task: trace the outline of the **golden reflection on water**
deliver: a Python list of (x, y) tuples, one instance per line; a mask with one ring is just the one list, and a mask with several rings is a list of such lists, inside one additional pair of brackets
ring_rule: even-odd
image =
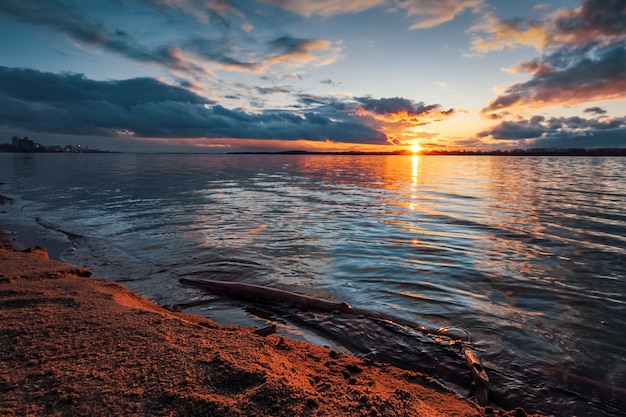
[(382, 179), (378, 185), (386, 190), (384, 200), (406, 209), (403, 214), (383, 220), (387, 223), (397, 225), (410, 234), (409, 244), (415, 247), (438, 241), (446, 242), (442, 249), (470, 255), (477, 267), (492, 271), (507, 270), (526, 277), (537, 277), (545, 273), (545, 261), (553, 265), (554, 257), (558, 255), (551, 249), (532, 243), (532, 236), (539, 237), (545, 234), (546, 225), (539, 218), (540, 207), (546, 208), (541, 196), (550, 177), (540, 177), (533, 163), (526, 160), (453, 156), (425, 156), (414, 155), (403, 157), (388, 157), (383, 166), (385, 171), (372, 171), (372, 176)]
[[(414, 248), (414, 260), (445, 264), (453, 255), (486, 271), (504, 271), (527, 278), (540, 279), (548, 274), (563, 275), (563, 269), (571, 268), (558, 259), (577, 259), (579, 254), (569, 252), (573, 241), (586, 231), (558, 219), (576, 218), (579, 214), (578, 206), (589, 197), (575, 188), (571, 178), (561, 173), (562, 166), (549, 160), (488, 157), (407, 155), (403, 156), (304, 156), (247, 158), (246, 162), (255, 173), (248, 183), (235, 181), (225, 183), (212, 192), (210, 197), (218, 206), (253, 207), (248, 217), (227, 212), (223, 218), (232, 220), (220, 238), (229, 245), (249, 245), (260, 241), (259, 235), (268, 236), (292, 231), (300, 236), (304, 229), (317, 238), (324, 238), (331, 251), (335, 242), (350, 236), (346, 223), (350, 222), (352, 234), (376, 234), (380, 246), (409, 245)], [(392, 227), (388, 229), (375, 227), (378, 222)], [(573, 188), (566, 196), (562, 188)], [(215, 230), (211, 229), (210, 238), (214, 239)], [(205, 209), (210, 214), (215, 206)], [(587, 188), (599, 187), (595, 182)], [(545, 241), (557, 243), (546, 246)], [(558, 218), (552, 214), (563, 212)], [(387, 233), (387, 240), (379, 238)]]
[(410, 210), (416, 210), (416, 203), (413, 201), (417, 199), (418, 170), (419, 170), (419, 155), (413, 155), (411, 159), (412, 163), (412, 176), (411, 189), (412, 193), (411, 197), (412, 201), (409, 205)]

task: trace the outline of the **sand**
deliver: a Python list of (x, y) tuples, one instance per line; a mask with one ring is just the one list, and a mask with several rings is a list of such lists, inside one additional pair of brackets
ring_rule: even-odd
[(90, 277), (90, 271), (48, 259), (44, 251), (22, 252), (5, 247), (0, 250), (0, 415), (23, 416), (296, 416), (452, 416), (525, 415), (524, 410), (507, 411), (484, 408), (441, 387), (429, 376), (354, 357), (304, 342), (287, 339), (273, 334), (264, 337), (254, 333), (254, 328), (223, 326), (199, 316), (169, 311), (110, 280)]

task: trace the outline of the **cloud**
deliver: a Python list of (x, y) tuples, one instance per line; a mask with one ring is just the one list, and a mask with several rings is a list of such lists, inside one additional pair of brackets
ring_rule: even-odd
[[(219, 68), (234, 71), (263, 72), (266, 66), (258, 55), (241, 47), (233, 39), (222, 37), (213, 39), (201, 38), (193, 38), (183, 42), (173, 49), (180, 51), (181, 61), (190, 63), (197, 62), (202, 62), (212, 64), (213, 68)], [(178, 67), (182, 67), (186, 65), (178, 65)]]
[(128, 34), (122, 31), (108, 31), (98, 23), (81, 17), (77, 12), (70, 7), (61, 3), (53, 2), (30, 2), (26, 0), (3, 0), (0, 4), (0, 12), (10, 15), (26, 23), (55, 30), (70, 36), (75, 39), (93, 45), (97, 45), (112, 51), (117, 51), (140, 59), (145, 58), (143, 52), (128, 42)]
[[(208, 24), (217, 22), (220, 29), (216, 35), (212, 25), (207, 26), (202, 36), (194, 36), (155, 46), (153, 41), (142, 42), (127, 31), (109, 28), (89, 17), (87, 12), (79, 9), (67, 2), (43, 2), (28, 0), (3, 0), (0, 4), (0, 13), (5, 13), (23, 22), (64, 34), (84, 47), (97, 48), (142, 63), (168, 68), (179, 77), (195, 80), (204, 80), (218, 69), (233, 71), (245, 71), (255, 73), (265, 72), (278, 65), (290, 68), (308, 65), (321, 66), (330, 64), (341, 56), (341, 47), (323, 39), (301, 39), (285, 36), (264, 42), (243, 37), (230, 36), (227, 29), (233, 25), (226, 18), (227, 14), (244, 15), (225, 1), (171, 0), (139, 1), (162, 10), (177, 10), (197, 16), (204, 13)], [(116, 3), (120, 7), (124, 4)]]
[[(230, 29), (233, 26), (227, 16), (234, 15), (244, 19), (244, 14), (232, 5), (230, 1), (218, 0), (207, 1), (203, 0), (134, 0), (149, 6), (165, 12), (173, 10), (192, 15), (199, 21), (203, 23), (212, 23), (216, 24), (224, 30)], [(240, 25), (245, 26), (250, 24), (244, 20)]]
[(301, 39), (285, 36), (272, 40), (269, 44), (272, 54), (268, 57), (267, 61), (271, 63), (285, 63), (283, 62), (302, 64), (314, 63), (314, 65), (319, 66), (327, 65), (337, 60), (340, 55), (340, 48), (334, 46), (330, 41), (317, 39)]
[(316, 15), (327, 17), (345, 14), (362, 12), (369, 9), (380, 6), (384, 6), (387, 2), (386, 0), (346, 0), (342, 1), (330, 0), (258, 0), (262, 3), (294, 13), (306, 18)]
[(320, 81), (320, 85), (321, 84), (331, 87), (338, 87), (342, 86), (342, 84), (341, 82), (337, 82), (331, 79), (324, 79)]
[[(489, 137), (497, 140), (516, 141), (520, 144), (531, 145), (535, 147), (626, 147), (626, 116), (622, 117), (608, 118), (555, 117), (547, 118), (543, 116), (535, 116), (527, 120), (514, 121), (505, 121), (487, 130), (478, 133), (477, 138), (485, 138)], [(593, 108), (591, 112), (598, 113), (599, 108)]]
[(558, 13), (553, 23), (554, 27), (551, 32), (554, 36), (554, 43), (567, 44), (585, 45), (590, 41), (608, 43), (616, 39), (624, 39), (626, 35), (626, 3), (622, 0), (583, 0), (580, 7), (575, 10), (566, 10)]
[(580, 7), (575, 9), (561, 9), (540, 18), (517, 19), (500, 19), (492, 13), (488, 13), (475, 25), (468, 31), (472, 33), (484, 33), (483, 37), (476, 34), (471, 45), (473, 50), (482, 53), (499, 50), (509, 47), (522, 46), (531, 46), (541, 51), (566, 46), (584, 46), (591, 42), (599, 44), (606, 44), (626, 37), (626, 2), (619, 0), (582, 0)]
[(485, 0), (349, 0), (345, 1), (327, 0), (261, 0), (259, 2), (288, 11), (306, 18), (316, 15), (327, 17), (361, 12), (378, 7), (384, 7), (389, 11), (402, 11), (410, 18), (416, 20), (409, 29), (424, 29), (434, 27), (452, 20), (458, 15), (467, 10), (477, 12), (485, 5)]
[(439, 107), (438, 105), (426, 105), (422, 102), (416, 103), (409, 99), (397, 97), (393, 98), (386, 98), (376, 99), (369, 97), (361, 97), (356, 99), (361, 103), (363, 108), (377, 114), (385, 115), (383, 114), (403, 113), (410, 115), (421, 115)]
[(626, 98), (626, 2), (619, 0), (582, 0), (580, 8), (558, 10), (540, 19), (525, 19), (501, 20), (489, 14), (477, 25), (472, 28), (472, 32), (487, 32), (486, 37), (475, 37), (472, 48), (481, 53), (521, 45), (532, 46), (541, 51), (541, 57), (519, 63), (509, 71), (530, 73), (532, 77), (528, 81), (510, 85), (481, 111), (495, 118), (497, 112), (523, 108), (534, 109), (546, 106), (567, 105), (596, 101)]
[[(123, 137), (130, 141), (140, 138), (187, 139), (186, 143), (194, 139), (203, 140), (213, 138), (333, 142), (385, 145), (391, 143), (400, 144), (415, 137), (417, 127), (450, 117), (454, 114), (454, 109), (442, 110), (440, 105), (417, 102), (403, 98), (378, 98), (366, 97), (297, 95), (298, 103), (291, 111), (267, 109), (255, 112), (227, 108), (183, 88), (151, 78), (138, 78), (116, 81), (101, 81), (91, 80), (80, 74), (57, 74), (27, 69), (0, 67), (0, 125), (5, 129), (21, 129), (40, 133), (81, 135), (85, 137), (106, 136), (114, 139)], [(289, 86), (271, 89), (255, 88), (261, 94), (295, 94)]]
[(151, 78), (140, 78), (118, 81), (93, 81), (79, 74), (56, 74), (26, 69), (0, 67), (0, 125), (5, 127), (54, 134), (62, 134), (138, 138), (236, 138), (327, 141), (354, 143), (387, 144), (387, 136), (364, 123), (362, 119), (341, 106), (322, 105), (296, 113), (276, 110), (267, 110), (257, 113), (228, 109), (180, 87), (169, 85)]
[(593, 114), (602, 115), (607, 113), (607, 111), (599, 107), (590, 107), (592, 108), (588, 108), (583, 111), (585, 113), (589, 113)]
[(424, 29), (434, 27), (450, 21), (463, 12), (470, 10), (476, 13), (482, 9), (485, 4), (485, 0), (397, 0), (393, 2), (395, 6), (405, 11), (408, 17), (416, 18), (416, 21), (410, 27), (410, 29)]
[(142, 124), (155, 121), (155, 117), (142, 122), (137, 110), (159, 103), (164, 107), (170, 108), (182, 105), (192, 108), (199, 108), (213, 103), (180, 87), (168, 85), (151, 78), (140, 78), (118, 81), (92, 81), (79, 74), (55, 74), (26, 69), (0, 67), (0, 99), (2, 103), (0, 113), (0, 124), (13, 127), (45, 132), (90, 135), (116, 135), (118, 131), (133, 131), (140, 130)]
[(283, 94), (292, 94), (294, 91), (293, 87), (287, 86), (277, 86), (267, 87), (255, 86), (254, 89), (260, 94), (264, 95)]
[(384, 98), (356, 97), (352, 101), (339, 101), (332, 104), (338, 109), (344, 109), (360, 117), (365, 124), (385, 134), (389, 142), (396, 145), (405, 145), (412, 144), (416, 138), (432, 138), (440, 135), (435, 132), (427, 132), (423, 130), (423, 126), (445, 120), (455, 115), (455, 109), (443, 110), (440, 104), (427, 104), (400, 97)]
[(486, 53), (510, 47), (523, 46), (531, 46), (541, 51), (547, 44), (550, 37), (548, 32), (541, 21), (535, 20), (514, 19), (504, 20), (500, 19), (491, 13), (486, 13), (479, 22), (470, 28), (469, 33), (482, 32), (490, 33), (488, 37), (475, 37), (472, 41), (472, 50), (481, 53)]
[(382, 98), (378, 99), (370, 97), (360, 97), (356, 99), (360, 106), (361, 114), (367, 113), (374, 118), (383, 121), (390, 121), (402, 122), (415, 125), (421, 125), (430, 123), (448, 118), (454, 114), (454, 109), (442, 110), (440, 104), (426, 104), (422, 102), (417, 102), (404, 98), (397, 97), (391, 98)]
[(27, 0), (5, 0), (0, 3), (0, 12), (8, 14), (21, 21), (39, 27), (44, 27), (63, 34), (85, 46), (94, 47), (143, 63), (150, 63), (177, 70), (187, 71), (204, 72), (201, 67), (191, 63), (180, 49), (174, 47), (148, 48), (135, 41), (129, 33), (118, 29), (112, 31), (96, 21), (90, 19), (68, 4), (59, 2), (34, 2)]
[(365, 119), (367, 124), (384, 133), (389, 139), (391, 143), (405, 145), (412, 142), (417, 137), (424, 137), (425, 133), (419, 127), (450, 118), (456, 113), (454, 109), (443, 110), (439, 104), (426, 104), (422, 102), (417, 102), (401, 97), (388, 98), (356, 97), (358, 107), (353, 111), (359, 116)]
[(89, 101), (113, 103), (118, 106), (127, 109), (143, 103), (159, 101), (186, 102), (193, 104), (210, 104), (210, 101), (182, 88), (166, 84), (160, 81), (150, 78), (139, 78), (117, 81), (96, 81), (88, 79), (83, 75), (71, 73), (56, 74), (29, 69), (11, 68), (0, 66), (0, 93), (17, 100), (34, 103), (47, 103), (51, 102), (63, 105), (76, 105)]
[(626, 41), (619, 41), (605, 46), (591, 45), (587, 47), (562, 49), (532, 61), (522, 63), (518, 68), (519, 71), (527, 71), (532, 73), (532, 78), (528, 81), (512, 85), (506, 88), (503, 93), (489, 103), (481, 112), (486, 113), (497, 112), (513, 108), (527, 108), (534, 109), (546, 106), (569, 105), (595, 101), (626, 98)]

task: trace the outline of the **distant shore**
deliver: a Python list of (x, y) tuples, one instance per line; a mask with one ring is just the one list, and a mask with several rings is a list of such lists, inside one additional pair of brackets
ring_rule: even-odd
[[(310, 151), (300, 150), (278, 151), (236, 151), (224, 153), (188, 152), (159, 152), (155, 154), (199, 154), (222, 155), (328, 155), (351, 156), (397, 156), (417, 155), (424, 156), (540, 156), (626, 156), (626, 148), (532, 148), (528, 149), (498, 150), (423, 150), (416, 154), (407, 150), (382, 151), (378, 152), (346, 151)], [(56, 146), (46, 147), (41, 145), (30, 148), (22, 148), (7, 144), (0, 144), (0, 153), (20, 153), (24, 154), (43, 153), (63, 154), (72, 153), (119, 154), (123, 152), (76, 147), (70, 145), (63, 147)]]
[[(489, 151), (481, 150), (424, 150), (414, 155), (421, 155), (427, 156), (431, 155), (470, 156), (626, 156), (626, 148), (595, 148), (591, 149), (579, 148), (562, 149), (542, 148), (530, 148), (532, 149), (496, 150)], [(415, 153), (405, 150), (382, 152), (371, 152), (349, 151), (332, 152), (318, 151), (296, 151), (278, 151), (274, 152), (270, 151), (246, 152), (230, 152), (227, 154), (242, 155), (250, 154), (255, 155), (356, 155), (380, 155), (384, 156), (403, 155), (413, 155)]]
[(169, 311), (110, 280), (89, 278), (90, 271), (48, 259), (45, 249), (17, 251), (4, 239), (0, 254), (0, 363), (0, 415), (104, 415), (247, 416), (251, 415), (282, 416), (459, 416), (524, 416), (524, 410), (506, 411), (480, 406), (441, 387), (428, 376), (395, 368), (388, 365), (335, 352), (326, 348), (273, 335), (261, 336), (252, 328), (219, 325), (203, 317)]

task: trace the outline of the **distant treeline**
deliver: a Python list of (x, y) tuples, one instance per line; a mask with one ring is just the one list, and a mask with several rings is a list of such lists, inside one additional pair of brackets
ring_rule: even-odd
[(440, 150), (428, 150), (420, 152), (420, 154), (427, 155), (485, 155), (518, 156), (626, 156), (626, 148), (593, 148), (589, 149), (583, 148), (531, 148), (529, 149), (497, 150), (490, 151), (450, 150), (452, 151)]
[[(595, 148), (591, 149), (579, 148), (571, 148), (567, 149), (559, 148), (532, 148), (530, 149), (496, 150), (489, 151), (481, 150), (423, 150), (418, 153), (421, 155), (484, 155), (507, 156), (626, 156), (626, 148)], [(335, 152), (321, 152), (317, 151), (313, 152), (297, 150), (285, 151), (272, 152), (268, 151), (254, 152), (232, 152), (229, 154), (267, 154), (290, 155), (411, 155), (411, 151), (403, 150), (384, 152), (361, 152), (357, 151)]]

